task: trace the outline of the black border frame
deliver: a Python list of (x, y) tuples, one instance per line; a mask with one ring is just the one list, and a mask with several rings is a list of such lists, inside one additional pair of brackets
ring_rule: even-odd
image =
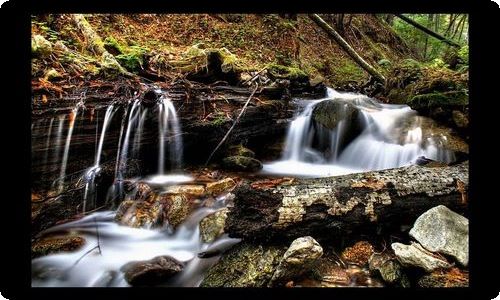
[[(497, 253), (494, 243), (498, 236), (496, 210), (490, 207), (498, 200), (485, 195), (496, 187), (495, 177), (486, 176), (482, 169), (487, 158), (494, 162), (497, 155), (487, 156), (482, 154), (487, 148), (483, 145), (486, 138), (494, 139), (495, 124), (484, 125), (495, 118), (480, 116), (495, 110), (489, 108), (491, 103), (497, 101), (494, 96), (488, 97), (488, 91), (494, 92), (498, 61), (493, 54), (497, 33), (487, 33), (497, 28), (498, 4), (485, 0), (468, 1), (420, 0), (410, 2), (406, 0), (367, 0), (338, 2), (314, 0), (288, 2), (255, 0), (230, 3), (226, 0), (214, 0), (197, 3), (181, 1), (140, 0), (113, 1), (37, 0), (10, 0), (2, 5), (0, 12), (3, 37), (1, 62), (3, 66), (2, 95), (10, 91), (14, 97), (4, 97), (0, 111), (7, 112), (1, 121), (8, 120), (2, 131), (5, 137), (5, 162), (13, 164), (4, 168), (4, 188), (9, 194), (2, 197), (3, 203), (8, 204), (0, 218), (2, 225), (2, 261), (0, 268), (0, 291), (5, 298), (12, 299), (39, 298), (44, 299), (98, 296), (107, 297), (151, 297), (150, 293), (157, 293), (157, 297), (169, 297), (174, 291), (183, 297), (206, 296), (255, 298), (261, 296), (281, 296), (289, 298), (320, 297), (364, 297), (377, 298), (414, 296), (420, 298), (430, 295), (434, 298), (452, 298), (471, 297), (474, 293), (482, 299), (494, 299), (500, 291), (500, 285), (494, 274), (499, 272)], [(83, 288), (31, 288), (30, 229), (30, 202), (31, 166), (30, 152), (31, 146), (30, 126), (31, 120), (30, 15), (45, 13), (201, 13), (210, 12), (279, 13), (286, 12), (299, 13), (322, 12), (371, 13), (445, 13), (458, 12), (470, 14), (470, 100), (471, 137), (470, 190), (470, 288), (426, 289), (413, 288), (405, 289), (309, 289), (196, 289), (180, 288), (158, 289), (136, 288), (123, 289)], [(4, 262), (12, 262), (8, 268)], [(489, 145), (489, 150), (495, 146)]]

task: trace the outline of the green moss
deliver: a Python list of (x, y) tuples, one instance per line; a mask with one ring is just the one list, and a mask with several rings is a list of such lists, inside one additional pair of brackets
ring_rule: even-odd
[(124, 47), (118, 43), (114, 37), (110, 36), (104, 40), (104, 46), (107, 51), (115, 55), (122, 54), (124, 53)]
[(464, 106), (468, 105), (468, 95), (463, 91), (450, 91), (448, 92), (437, 92), (419, 95), (413, 97), (408, 103), (413, 109), (427, 108), (431, 107), (442, 106)]
[(286, 249), (282, 247), (255, 245), (247, 243), (241, 243), (236, 246), (227, 252), (216, 265), (209, 269), (200, 287), (265, 287), (271, 278), (280, 260)]
[(277, 64), (269, 64), (267, 67), (269, 72), (273, 77), (282, 79), (299, 80), (306, 80), (308, 79), (308, 75), (302, 70), (296, 67), (290, 66), (285, 66)]

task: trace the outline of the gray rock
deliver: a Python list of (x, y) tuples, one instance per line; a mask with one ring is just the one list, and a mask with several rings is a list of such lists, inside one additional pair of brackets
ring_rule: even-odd
[(468, 219), (452, 211), (443, 205), (439, 205), (429, 210), (420, 216), (416, 221), (413, 227), (409, 232), (410, 236), (417, 240), (423, 247), (432, 252), (437, 252), (455, 257), (462, 265), (467, 266), (469, 258), (469, 242)]
[(323, 249), (317, 241), (309, 236), (301, 237), (293, 241), (281, 260), (271, 280), (270, 285), (276, 285), (284, 282), (299, 276), (312, 269), (315, 263), (323, 254)]
[(396, 256), (398, 260), (402, 264), (406, 266), (413, 266), (422, 268), (428, 272), (432, 272), (433, 270), (445, 268), (450, 268), (451, 266), (446, 260), (438, 258), (434, 256), (429, 252), (423, 248), (420, 244), (416, 243), (412, 243), (411, 245), (406, 245), (399, 243), (393, 243), (391, 246), (394, 251)]
[(348, 121), (356, 119), (358, 115), (358, 109), (352, 104), (345, 101), (339, 100), (335, 100), (333, 101), (323, 101), (317, 104), (313, 109), (312, 116), (315, 121), (323, 126), (328, 129), (334, 129), (342, 119)]
[(133, 286), (140, 285), (155, 285), (164, 282), (170, 278), (183, 270), (183, 264), (169, 256), (159, 256), (147, 261), (139, 261), (127, 263), (121, 269), (125, 274), (125, 278), (128, 283)]

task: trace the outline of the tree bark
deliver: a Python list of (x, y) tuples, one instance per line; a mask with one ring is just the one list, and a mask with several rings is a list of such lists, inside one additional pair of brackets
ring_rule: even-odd
[(441, 167), (411, 166), (386, 170), (354, 174), (327, 178), (294, 180), (272, 187), (259, 187), (259, 185), (241, 185), (234, 190), (235, 195), (234, 206), (230, 208), (226, 222), (225, 229), (229, 236), (253, 240), (292, 239), (309, 234), (316, 238), (336, 238), (355, 233), (365, 233), (377, 230), (398, 228), (403, 225), (412, 225), (418, 216), (432, 207), (443, 205), (458, 212), (463, 212), (467, 205), (468, 175), (468, 161), (458, 165)]
[(401, 14), (396, 14), (397, 18), (398, 17), (404, 21), (427, 34), (432, 36), (439, 40), (448, 44), (455, 47), (460, 47), (460, 45), (435, 32), (431, 30), (408, 18)]
[(369, 64), (342, 38), (342, 36), (338, 33), (320, 17), (316, 14), (310, 14), (309, 17), (319, 25), (324, 31), (328, 33), (331, 38), (335, 40), (348, 55), (361, 67), (371, 75), (375, 78), (385, 84), (385, 77), (378, 71), (374, 67)]

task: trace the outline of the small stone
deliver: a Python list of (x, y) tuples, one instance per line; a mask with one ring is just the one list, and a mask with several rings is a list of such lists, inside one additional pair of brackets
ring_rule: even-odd
[(363, 266), (367, 264), (370, 257), (374, 251), (373, 246), (369, 242), (365, 241), (360, 241), (356, 243), (351, 247), (347, 247), (342, 253), (342, 258), (347, 261), (358, 265)]
[(310, 236), (306, 236), (297, 239), (293, 241), (281, 260), (271, 280), (270, 285), (277, 285), (297, 277), (312, 269), (317, 260), (323, 255), (323, 250), (319, 243)]
[(205, 217), (200, 223), (200, 234), (204, 243), (210, 243), (220, 236), (224, 233), (224, 228), (226, 217), (227, 219), (228, 208), (222, 208), (211, 214)]
[(50, 237), (41, 239), (34, 242), (31, 247), (31, 252), (32, 258), (34, 258), (51, 254), (62, 252), (69, 252), (77, 250), (81, 248), (85, 243), (85, 239), (79, 236), (65, 236), (61, 237)]
[(229, 190), (236, 185), (236, 182), (231, 178), (226, 178), (217, 182), (207, 183), (206, 188), (206, 192), (209, 194), (213, 195), (217, 195)]
[(251, 157), (241, 156), (231, 156), (224, 158), (222, 161), (222, 165), (225, 169), (237, 171), (253, 172), (261, 170), (263, 166), (261, 162)]
[(410, 236), (416, 239), (423, 247), (432, 252), (437, 252), (455, 257), (462, 265), (467, 266), (469, 257), (469, 242), (468, 219), (452, 211), (445, 206), (439, 205), (423, 213), (415, 222), (413, 228), (409, 231)]
[(393, 243), (391, 246), (397, 258), (403, 265), (408, 266), (412, 266), (419, 267), (427, 271), (427, 272), (431, 272), (437, 269), (446, 268), (450, 268), (451, 266), (444, 258), (442, 259), (435, 256), (431, 253), (424, 249), (421, 245), (417, 243), (413, 243), (410, 245), (406, 245), (399, 243)]
[(370, 257), (369, 264), (369, 268), (372, 274), (379, 274), (386, 283), (392, 286), (406, 287), (410, 287), (409, 279), (403, 271), (402, 267), (395, 257), (386, 252), (379, 254), (375, 253)]
[(170, 256), (161, 256), (145, 261), (137, 261), (128, 263), (120, 269), (125, 273), (125, 278), (128, 283), (133, 286), (142, 285), (155, 285), (166, 281), (183, 270), (183, 264)]

